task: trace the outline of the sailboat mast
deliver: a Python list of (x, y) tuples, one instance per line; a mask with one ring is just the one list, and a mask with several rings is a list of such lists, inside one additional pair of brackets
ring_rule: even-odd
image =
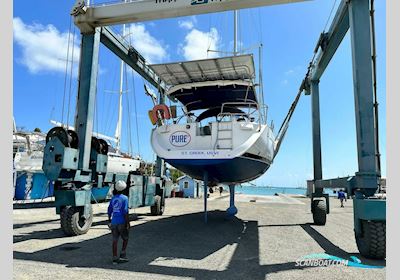
[(237, 23), (238, 11), (236, 10), (234, 10), (234, 48), (233, 53), (235, 57), (237, 54)]
[[(123, 74), (124, 66), (124, 62), (125, 61), (121, 60), (120, 69), (120, 79), (119, 98), (118, 117), (117, 127), (115, 137), (117, 141), (116, 144), (116, 153), (120, 153), (121, 146), (122, 118), (122, 104), (123, 84), (123, 80), (124, 76)], [(126, 36), (125, 35), (125, 23), (123, 26), (122, 37)]]

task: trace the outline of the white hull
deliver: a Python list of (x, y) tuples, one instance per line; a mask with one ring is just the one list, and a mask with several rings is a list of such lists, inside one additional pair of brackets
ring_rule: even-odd
[(107, 172), (110, 173), (114, 173), (118, 174), (121, 173), (123, 174), (128, 173), (132, 171), (136, 171), (139, 170), (140, 166), (140, 160), (131, 158), (127, 158), (115, 155), (109, 154), (108, 157), (107, 168)]
[(16, 171), (21, 172), (19, 171), (32, 172), (43, 172), (42, 170), (43, 156), (43, 152), (41, 151), (34, 151), (30, 153), (26, 152), (18, 152), (15, 154), (14, 161)]
[(274, 151), (274, 136), (272, 130), (266, 125), (259, 125), (258, 123), (232, 120), (228, 122), (215, 122), (209, 123), (210, 129), (200, 128), (200, 123), (176, 124), (159, 126), (153, 129), (151, 139), (152, 146), (157, 155), (165, 160), (172, 165), (194, 178), (199, 179), (203, 179), (204, 171), (208, 171), (209, 181), (216, 183), (240, 183), (252, 180), (262, 175), (269, 167), (272, 162)]
[[(16, 171), (21, 172), (43, 172), (42, 168), (43, 160), (43, 151), (34, 151), (29, 154), (26, 152), (17, 152), (15, 155), (14, 162)], [(112, 173), (130, 173), (128, 172), (139, 170), (141, 161), (137, 159), (123, 157), (117, 155), (109, 154), (108, 157), (107, 168), (107, 172)]]

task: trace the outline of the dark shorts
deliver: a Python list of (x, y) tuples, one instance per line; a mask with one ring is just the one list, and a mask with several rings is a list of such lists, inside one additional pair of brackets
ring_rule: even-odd
[(113, 238), (113, 241), (117, 241), (119, 238), (120, 235), (123, 240), (128, 240), (129, 238), (129, 231), (127, 228), (125, 224), (121, 224), (117, 225), (111, 225), (111, 229)]

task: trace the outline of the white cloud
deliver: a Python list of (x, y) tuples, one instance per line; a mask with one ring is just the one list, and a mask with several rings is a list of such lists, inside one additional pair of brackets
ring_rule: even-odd
[[(67, 58), (68, 37), (69, 33), (67, 32), (61, 33), (52, 25), (45, 26), (40, 24), (27, 25), (18, 17), (13, 19), (13, 31), (14, 41), (22, 48), (22, 57), (16, 60), (26, 66), (31, 73), (36, 73), (48, 71), (65, 73), (65, 66)], [(74, 51), (74, 74), (76, 76), (80, 52), (77, 36), (75, 36)], [(70, 48), (69, 60), (71, 60), (72, 52), (72, 33), (70, 39)]]
[(187, 34), (185, 38), (184, 43), (180, 45), (178, 49), (181, 54), (188, 60), (194, 60), (215, 57), (218, 55), (214, 52), (209, 52), (206, 50), (217, 50), (219, 45), (220, 39), (218, 32), (216, 28), (211, 28), (210, 32), (203, 32), (199, 30), (195, 29), (190, 30)]
[(168, 46), (163, 47), (162, 43), (152, 36), (146, 29), (145, 24), (131, 24), (127, 29), (126, 34), (130, 34), (127, 39), (129, 43), (131, 43), (139, 52), (149, 63), (155, 63), (160, 62), (168, 57), (166, 50)]
[(178, 23), (179, 27), (190, 30), (194, 28), (194, 26), (197, 22), (197, 18), (194, 16), (193, 16), (188, 19), (184, 20), (179, 20)]
[(192, 21), (180, 21), (178, 22), (179, 26), (180, 27), (186, 29), (191, 29), (195, 26), (194, 25)]

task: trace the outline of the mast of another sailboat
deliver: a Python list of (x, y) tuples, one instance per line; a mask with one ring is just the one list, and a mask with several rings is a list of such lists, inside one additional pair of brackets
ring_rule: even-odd
[[(124, 77), (123, 72), (124, 68), (124, 64), (123, 60), (121, 60), (120, 65), (120, 84), (119, 91), (118, 120), (116, 128), (115, 137), (117, 139), (116, 146), (116, 152), (120, 154), (121, 142), (122, 122), (122, 104), (123, 84), (123, 79)], [(123, 26), (123, 31), (122, 36), (124, 36), (125, 32), (125, 23)]]
[[(120, 82), (119, 93), (118, 120), (115, 135), (116, 140), (117, 138), (116, 147), (116, 153), (120, 153), (121, 148), (121, 144), (122, 124), (122, 103), (123, 85), (123, 81), (124, 77), (123, 73), (124, 69), (124, 62), (125, 61), (121, 60), (120, 65)], [(126, 37), (125, 36), (125, 32), (126, 26), (127, 25), (123, 24), (122, 29), (122, 38)], [(125, 0), (126, 4), (127, 0)]]
[(236, 56), (237, 54), (237, 27), (238, 11), (236, 10), (234, 10), (234, 40), (233, 44), (234, 46), (233, 55)]

